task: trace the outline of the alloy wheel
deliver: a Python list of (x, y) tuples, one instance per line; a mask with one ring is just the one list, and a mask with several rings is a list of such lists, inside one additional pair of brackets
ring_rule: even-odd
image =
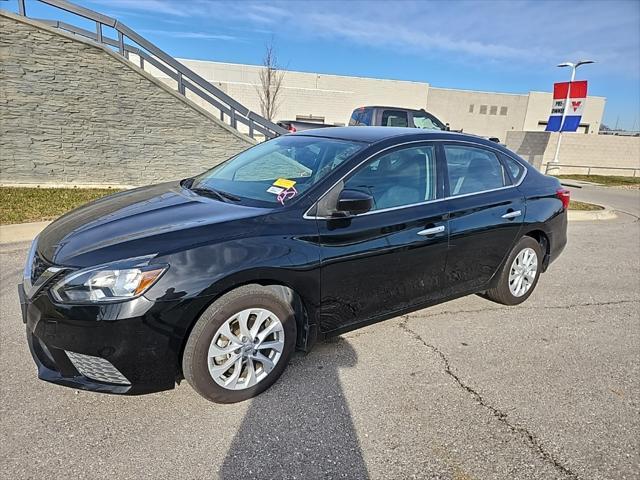
[(521, 297), (527, 293), (532, 286), (536, 278), (538, 266), (538, 260), (536, 252), (531, 248), (525, 248), (518, 253), (511, 266), (509, 276), (509, 290), (514, 297)]
[(242, 390), (252, 387), (268, 376), (280, 359), (284, 348), (285, 339), (283, 326), (279, 318), (271, 311), (261, 308), (250, 308), (242, 311), (232, 316), (223, 323), (214, 335), (208, 351), (208, 367), (212, 378), (219, 385), (230, 390)]

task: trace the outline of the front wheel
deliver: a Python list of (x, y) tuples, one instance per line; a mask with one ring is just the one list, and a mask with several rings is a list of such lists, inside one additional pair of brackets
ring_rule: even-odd
[(296, 327), (295, 314), (292, 306), (272, 289), (256, 285), (246, 285), (226, 294), (212, 304), (200, 317), (188, 338), (183, 356), (183, 373), (188, 382), (201, 396), (218, 403), (234, 403), (254, 397), (272, 385), (282, 373), (294, 350), (296, 341)]
[(531, 295), (537, 284), (541, 270), (543, 255), (540, 244), (533, 238), (525, 236), (519, 240), (511, 252), (502, 270), (496, 287), (487, 291), (485, 295), (490, 300), (506, 305), (516, 305), (523, 302)]

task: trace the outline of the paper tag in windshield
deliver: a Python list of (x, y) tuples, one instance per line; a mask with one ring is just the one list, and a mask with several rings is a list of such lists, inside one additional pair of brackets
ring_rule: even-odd
[(278, 178), (273, 184), (273, 186), (285, 188), (284, 189), (292, 188), (296, 183), (295, 181), (282, 178)]
[(266, 190), (268, 191), (266, 192), (271, 193), (277, 195), (281, 194), (285, 189), (280, 187), (274, 186), (272, 186)]

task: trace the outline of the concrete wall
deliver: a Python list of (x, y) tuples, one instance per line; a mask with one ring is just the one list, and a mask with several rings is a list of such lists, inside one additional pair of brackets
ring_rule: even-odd
[(6, 184), (138, 185), (185, 177), (201, 172), (253, 144), (251, 140), (228, 127), (154, 78), (109, 50), (9, 13), (0, 13), (0, 182)]
[[(424, 108), (427, 102), (428, 83), (353, 77), (289, 71), (284, 75), (282, 101), (275, 120), (294, 120), (298, 116), (314, 116), (323, 117), (325, 123), (346, 125), (354, 109), (363, 105), (378, 104), (383, 100), (386, 104), (411, 108)], [(256, 66), (181, 59), (180, 61), (251, 110), (260, 113), (257, 89), (261, 67)], [(150, 73), (160, 78), (167, 77), (152, 67)], [(198, 100), (199, 104), (206, 108), (206, 104)], [(176, 83), (168, 79), (169, 84)]]
[[(497, 137), (504, 141), (507, 132), (523, 130), (543, 131), (551, 109), (552, 93), (534, 92), (522, 94), (511, 94), (440, 88), (432, 87), (428, 83), (355, 77), (288, 71), (285, 76), (282, 103), (275, 120), (292, 120), (297, 116), (310, 115), (324, 118), (325, 123), (346, 124), (354, 108), (365, 105), (384, 105), (414, 108), (425, 108), (455, 129), (480, 135)], [(257, 91), (259, 66), (181, 59), (182, 62), (240, 102), (256, 112), (260, 112)], [(597, 133), (604, 113), (605, 99), (601, 97), (588, 97), (582, 122), (589, 133)], [(164, 81), (173, 88), (177, 88), (176, 83), (161, 72), (147, 65), (148, 72)], [(199, 98), (193, 98), (197, 103), (208, 108)]]
[(506, 146), (538, 169), (542, 169), (542, 166), (545, 160), (545, 155), (548, 150), (551, 132), (536, 132), (512, 131), (507, 133), (506, 140)]
[[(631, 137), (607, 135), (587, 135), (576, 133), (564, 133), (560, 146), (559, 165), (570, 165), (560, 167), (561, 173), (571, 174), (587, 173), (587, 169), (581, 166), (601, 167), (591, 169), (592, 174), (616, 175), (633, 176), (640, 176), (640, 137)], [(541, 170), (545, 172), (547, 164), (553, 160), (558, 140), (559, 134), (547, 132), (520, 132), (508, 132), (506, 140), (507, 147), (518, 154)], [(607, 167), (622, 167), (635, 170), (619, 170)]]
[(527, 95), (515, 94), (503, 94), (488, 92), (467, 91), (437, 88), (432, 87), (429, 91), (428, 104), (428, 109), (437, 116), (449, 122), (451, 128), (478, 135), (497, 137), (504, 140), (507, 131), (521, 129), (526, 112), (528, 100)]

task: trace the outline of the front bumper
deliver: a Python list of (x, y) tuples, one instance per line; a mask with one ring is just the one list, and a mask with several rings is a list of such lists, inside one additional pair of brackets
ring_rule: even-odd
[(31, 353), (38, 369), (38, 377), (45, 381), (78, 389), (117, 394), (135, 395), (171, 389), (180, 376), (179, 359), (185, 331), (174, 320), (183, 316), (185, 310), (172, 302), (152, 302), (143, 296), (127, 302), (105, 305), (62, 306), (54, 303), (47, 292), (43, 292), (28, 300), (23, 285), (18, 286), (23, 320), (26, 325), (27, 339)]

